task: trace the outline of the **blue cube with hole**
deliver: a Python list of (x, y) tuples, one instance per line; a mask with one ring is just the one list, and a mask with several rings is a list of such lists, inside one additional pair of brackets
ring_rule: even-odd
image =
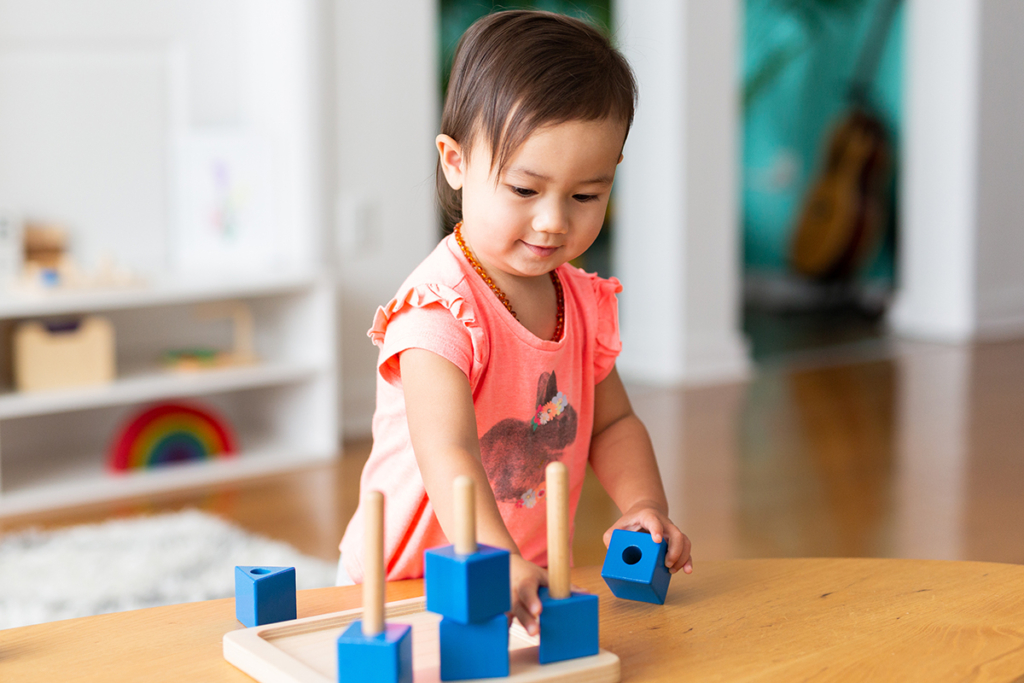
[(288, 620), (296, 620), (296, 588), (295, 571), (293, 567), (269, 567), (235, 566), (235, 584), (236, 618), (247, 627), (251, 627)]
[(425, 577), (426, 609), (463, 624), (477, 623), (489, 620), (511, 610), (510, 587), (510, 555), (506, 550), (478, 544), (478, 552), (468, 555), (461, 555), (455, 552), (454, 546), (444, 546), (427, 550), (425, 554)]
[(449, 681), (484, 678), (505, 677), (509, 676), (509, 632), (508, 621), (505, 614), (500, 614), (488, 620), (478, 623), (465, 624), (444, 617), (439, 626), (440, 654), (440, 677), (442, 681)]
[(601, 575), (615, 596), (620, 598), (657, 604), (664, 604), (670, 580), (671, 574), (664, 563), (668, 545), (664, 538), (661, 543), (655, 543), (648, 533), (618, 529), (613, 532), (602, 570)]
[(338, 681), (357, 681), (361, 683), (413, 683), (413, 670), (411, 625), (385, 623), (385, 631), (375, 636), (365, 636), (362, 632), (362, 621), (357, 619), (339, 637), (337, 641)]
[(570, 597), (563, 599), (554, 599), (550, 595), (547, 587), (540, 587), (538, 594), (541, 601), (539, 663), (544, 664), (598, 654), (599, 648), (599, 622), (598, 599), (596, 595), (584, 593), (571, 593)]

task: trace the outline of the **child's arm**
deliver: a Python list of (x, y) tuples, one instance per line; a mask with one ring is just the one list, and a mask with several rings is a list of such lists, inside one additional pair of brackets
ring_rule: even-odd
[(458, 367), (435, 353), (420, 349), (410, 349), (401, 353), (399, 360), (411, 441), (426, 491), (442, 529), (449, 538), (455, 538), (454, 509), (452, 483), (458, 475), (468, 475), (475, 481), (477, 537), (480, 542), (509, 550), (511, 555), (512, 611), (529, 633), (536, 636), (541, 605), (537, 593), (539, 585), (547, 585), (547, 571), (523, 559), (515, 542), (505, 526), (481, 461), (475, 414), (470, 385), (465, 375)]
[(674, 573), (681, 569), (687, 573), (692, 573), (691, 545), (689, 540), (668, 517), (668, 506), (651, 442), (645, 427), (633, 411), (615, 368), (595, 389), (595, 419), (589, 459), (597, 477), (623, 514), (605, 534), (604, 541), (607, 547), (613, 529), (647, 530), (656, 543), (667, 537), (666, 565)]

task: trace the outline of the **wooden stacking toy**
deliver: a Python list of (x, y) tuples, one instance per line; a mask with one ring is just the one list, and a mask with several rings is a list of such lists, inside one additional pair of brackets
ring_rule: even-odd
[(427, 550), (425, 556), (426, 603), (428, 610), (443, 615), (439, 627), (440, 655), (440, 677), (443, 681), (509, 676), (508, 623), (505, 614), (510, 608), (510, 556), (508, 551), (476, 543), (475, 506), (475, 484), (469, 476), (459, 476), (454, 483), (455, 537), (453, 545)]
[(571, 592), (569, 557), (570, 551), (569, 528), (569, 493), (567, 468), (563, 463), (553, 462), (546, 467), (547, 538), (549, 586), (538, 591), (541, 601), (539, 662), (543, 664), (599, 654), (598, 599), (596, 595)]
[(368, 493), (364, 502), (365, 540), (362, 619), (352, 622), (337, 640), (338, 668), (338, 681), (358, 681), (362, 683), (413, 683), (413, 668), (411, 626), (386, 623), (384, 617), (385, 588), (383, 537), (384, 501), (381, 492), (373, 491)]

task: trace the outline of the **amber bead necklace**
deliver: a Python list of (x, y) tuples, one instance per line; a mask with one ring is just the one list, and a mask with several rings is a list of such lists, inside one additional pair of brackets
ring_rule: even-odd
[[(513, 309), (508, 298), (494, 282), (470, 251), (461, 235), (460, 229), (463, 222), (459, 222), (454, 228), (454, 237), (462, 252), (472, 267), (492, 291), (499, 300), (514, 318), (518, 320), (518, 316)], [(564, 327), (564, 295), (560, 279), (553, 269), (549, 274), (556, 292), (557, 310), (556, 327), (551, 340), (558, 341), (562, 338)]]

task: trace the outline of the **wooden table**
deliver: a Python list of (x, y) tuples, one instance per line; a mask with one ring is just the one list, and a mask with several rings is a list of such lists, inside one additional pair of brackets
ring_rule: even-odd
[[(574, 582), (601, 595), (601, 645), (621, 657), (623, 681), (765, 681), (828, 680), (1015, 681), (1024, 677), (1024, 567), (1004, 564), (870, 559), (782, 559), (698, 562), (694, 575), (674, 577), (665, 607), (614, 599), (600, 578), (598, 567), (575, 569)], [(25, 682), (89, 680), (242, 682), (251, 680), (222, 659), (222, 634), (237, 628), (232, 598), (78, 619), (0, 631), (0, 680)], [(351, 587), (299, 591), (298, 617), (359, 607), (360, 589)], [(389, 584), (389, 601), (422, 595), (422, 581)]]

